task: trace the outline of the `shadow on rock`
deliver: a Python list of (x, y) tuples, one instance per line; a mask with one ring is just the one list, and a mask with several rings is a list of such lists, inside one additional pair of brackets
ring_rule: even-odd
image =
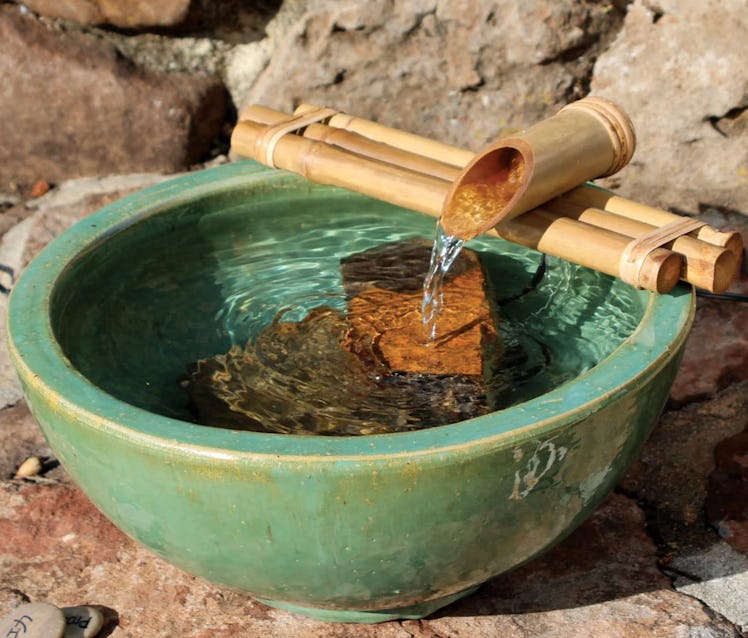
[(613, 494), (589, 519), (564, 541), (542, 557), (488, 582), (475, 594), (442, 610), (436, 616), (468, 616), (527, 613), (580, 607), (622, 598), (645, 592), (662, 589), (670, 589), (670, 580), (659, 571), (656, 546), (645, 530), (645, 515), (634, 501), (620, 494)]

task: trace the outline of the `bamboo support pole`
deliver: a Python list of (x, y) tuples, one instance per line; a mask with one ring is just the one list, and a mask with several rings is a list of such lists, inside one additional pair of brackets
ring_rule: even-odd
[[(467, 150), (397, 129), (385, 126), (375, 122), (343, 113), (337, 113), (330, 118), (328, 124), (333, 127), (346, 130), (398, 149), (411, 152), (425, 157), (438, 158), (445, 163), (461, 169), (470, 162), (474, 154)], [(308, 113), (318, 107), (308, 104), (300, 104), (293, 113), (297, 115)]]
[[(443, 180), (357, 155), (354, 162), (350, 153), (325, 143), (295, 135), (285, 135), (277, 141), (273, 154), (273, 166), (294, 172), (318, 183), (344, 187), (407, 208), (437, 217), (450, 184)], [(235, 127), (231, 141), (232, 147), (238, 154), (262, 161), (263, 156), (258, 147), (266, 129), (265, 125), (243, 120)]]
[[(635, 220), (656, 226), (663, 226), (680, 218), (679, 215), (616, 195), (610, 191), (593, 185), (582, 185), (563, 194), (560, 199), (585, 207), (602, 209)], [(743, 245), (742, 238), (738, 232), (726, 232), (717, 230), (712, 227), (705, 225), (693, 233), (695, 237), (704, 242), (727, 248), (739, 259), (742, 255)]]
[[(536, 208), (526, 214), (504, 220), (494, 228), (500, 237), (594, 269), (607, 274), (627, 280), (628, 276), (622, 263), (622, 256), (631, 241), (630, 237), (588, 224), (543, 208)], [(670, 291), (680, 279), (683, 261), (682, 255), (663, 248), (656, 248), (647, 254), (638, 273), (639, 287), (663, 293)], [(586, 245), (589, 250), (579, 250)]]
[[(272, 154), (272, 165), (298, 173), (316, 182), (344, 187), (436, 217), (440, 216), (446, 195), (451, 186), (449, 181), (425, 175), (345, 151), (325, 143), (295, 135), (284, 135), (276, 141)], [(558, 220), (546, 211), (533, 210), (519, 217), (507, 220), (501, 226), (498, 235), (515, 242), (624, 279), (630, 283), (659, 292), (666, 292), (674, 287), (680, 274), (682, 259), (680, 255), (660, 248), (645, 256), (633, 276), (623, 268), (622, 255), (631, 238), (569, 218)], [(268, 128), (256, 122), (242, 121), (235, 128), (232, 137), (232, 148), (239, 154), (261, 160), (267, 159), (263, 142)], [(584, 245), (590, 246), (590, 250), (579, 250)]]
[[(665, 243), (661, 246), (684, 256), (681, 279), (701, 288), (714, 292), (727, 290), (736, 272), (738, 259), (728, 248), (711, 244), (687, 234)], [(562, 198), (557, 198), (542, 205), (546, 210), (575, 219), (600, 228), (611, 230), (631, 238), (643, 237), (655, 230), (655, 226), (600, 209), (585, 207)]]

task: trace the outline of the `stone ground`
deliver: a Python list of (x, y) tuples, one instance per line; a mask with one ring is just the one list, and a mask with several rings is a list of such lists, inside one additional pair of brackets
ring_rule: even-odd
[[(427, 638), (505, 636), (521, 638), (533, 636), (736, 637), (748, 634), (748, 304), (701, 299), (684, 360), (668, 407), (640, 457), (611, 496), (582, 527), (553, 551), (524, 567), (485, 584), (477, 593), (420, 621), (389, 622), (374, 626), (322, 623), (264, 606), (247, 596), (222, 589), (170, 566), (119, 532), (82, 494), (55, 460), (23, 399), (2, 342), (0, 361), (0, 616), (24, 601), (48, 601), (60, 606), (83, 604), (98, 606), (109, 620), (103, 635), (201, 638), (224, 636)], [(68, 181), (40, 197), (5, 203), (0, 261), (18, 273), (49, 240), (89, 212), (123, 195), (164, 179), (161, 175), (145, 174)], [(31, 455), (43, 460), (42, 474), (28, 478), (13, 478), (18, 466)], [(748, 240), (748, 217), (713, 212), (713, 224), (741, 228)], [(748, 293), (747, 275), (732, 290)], [(0, 310), (4, 315), (7, 299), (1, 295)]]

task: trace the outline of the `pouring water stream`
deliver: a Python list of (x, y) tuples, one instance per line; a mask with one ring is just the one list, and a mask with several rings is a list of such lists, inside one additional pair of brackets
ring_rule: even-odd
[(421, 309), (424, 329), (428, 345), (434, 341), (437, 335), (437, 322), (443, 306), (443, 285), (446, 275), (465, 244), (465, 240), (449, 235), (443, 230), (441, 223), (437, 222), (435, 238), (431, 253), (429, 269), (425, 278), (423, 288), (423, 297)]

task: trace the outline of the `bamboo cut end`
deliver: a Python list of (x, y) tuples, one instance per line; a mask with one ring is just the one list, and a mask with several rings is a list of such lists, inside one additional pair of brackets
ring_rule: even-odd
[(730, 287), (737, 277), (740, 264), (740, 260), (729, 249), (724, 249), (710, 266), (710, 269), (713, 274), (713, 279), (712, 286), (705, 289), (710, 292), (719, 294), (725, 292)]
[(684, 261), (682, 255), (669, 251), (663, 251), (666, 255), (653, 257), (653, 261), (660, 266), (656, 269), (656, 275), (653, 282), (640, 281), (639, 287), (655, 291), (661, 294), (669, 292), (679, 283)]

